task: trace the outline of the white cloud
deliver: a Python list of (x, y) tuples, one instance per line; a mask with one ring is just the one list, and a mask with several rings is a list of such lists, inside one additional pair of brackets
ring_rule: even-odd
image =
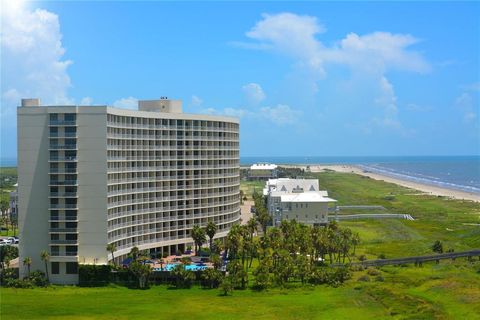
[(262, 107), (260, 110), (260, 114), (263, 119), (271, 121), (278, 125), (284, 125), (297, 123), (302, 113), (301, 111), (295, 110), (286, 105), (280, 104), (274, 107)]
[(195, 107), (201, 106), (203, 102), (203, 100), (197, 96), (195, 95), (193, 95), (191, 101), (191, 105)]
[(130, 97), (120, 99), (115, 101), (113, 104), (114, 107), (126, 109), (132, 109), (136, 110), (138, 107), (138, 99), (130, 96)]
[(11, 114), (19, 103), (21, 97), (40, 98), (44, 104), (70, 104), (74, 102), (67, 96), (67, 90), (72, 85), (66, 69), (73, 62), (63, 59), (65, 52), (62, 43), (62, 38), (58, 16), (46, 10), (38, 9), (34, 11), (28, 9), (23, 1), (2, 1), (1, 22), (1, 48), (2, 54), (1, 59), (2, 71), (2, 119)]
[[(363, 35), (351, 32), (331, 46), (325, 46), (317, 37), (325, 31), (325, 27), (319, 23), (316, 17), (286, 13), (278, 14), (263, 14), (262, 19), (245, 35), (256, 42), (242, 44), (243, 48), (268, 50), (285, 55), (293, 59), (296, 63), (312, 73), (314, 82), (311, 88), (316, 88), (317, 81), (327, 76), (325, 67), (329, 65), (340, 65), (348, 67), (353, 73), (367, 76), (357, 76), (355, 81), (371, 81), (378, 94), (373, 99), (374, 104), (383, 108), (384, 117), (380, 122), (390, 127), (398, 127), (400, 123), (397, 117), (397, 99), (394, 88), (387, 78), (386, 73), (390, 70), (396, 70), (423, 73), (427, 72), (432, 68), (418, 51), (410, 49), (411, 46), (421, 41), (409, 34), (394, 34), (387, 32), (375, 32)], [(372, 122), (379, 122), (376, 118), (372, 118)]]
[(286, 125), (290, 125), (297, 124), (299, 120), (303, 113), (301, 111), (293, 109), (287, 105), (280, 104), (274, 107), (262, 107), (255, 111), (243, 108), (226, 108), (222, 109), (208, 108), (202, 110), (201, 112), (207, 114), (211, 114), (222, 115), (253, 120), (271, 123), (281, 126)]
[(93, 101), (94, 100), (90, 97), (85, 97), (81, 99), (80, 104), (81, 105), (87, 106), (92, 105)]
[(276, 15), (262, 14), (263, 20), (259, 21), (251, 30), (246, 33), (249, 38), (260, 41), (260, 47), (277, 51), (291, 56), (320, 73), (324, 73), (322, 65), (321, 57), (318, 53), (321, 51), (322, 47), (321, 43), (315, 39), (316, 35), (325, 31), (325, 28), (318, 22), (316, 17), (308, 16), (302, 16), (290, 13), (281, 13)]
[(258, 104), (263, 101), (266, 97), (266, 96), (262, 88), (259, 84), (255, 83), (250, 83), (243, 86), (242, 89), (248, 102), (255, 105)]
[[(463, 118), (464, 122), (469, 123), (474, 123), (477, 118), (477, 114), (474, 107), (475, 103), (474, 104), (474, 99), (470, 93), (468, 92), (463, 92), (461, 95), (456, 98), (455, 102), (455, 106), (462, 112), (463, 112)], [(478, 110), (478, 105), (477, 108)]]

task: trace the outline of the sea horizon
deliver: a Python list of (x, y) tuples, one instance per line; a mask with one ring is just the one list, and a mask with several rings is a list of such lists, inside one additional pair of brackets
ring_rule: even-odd
[[(480, 194), (480, 155), (466, 155), (464, 156), (240, 156), (240, 166), (246, 166), (256, 163), (274, 163), (280, 165), (331, 165), (338, 164), (358, 166), (364, 170), (395, 178), (402, 180), (409, 181), (455, 190)], [(17, 166), (17, 160), (14, 158), (0, 158), (1, 167), (13, 167)]]

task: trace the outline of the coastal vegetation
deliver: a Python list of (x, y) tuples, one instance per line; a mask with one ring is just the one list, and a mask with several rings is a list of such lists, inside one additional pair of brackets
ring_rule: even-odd
[[(336, 249), (323, 251), (301, 239), (311, 239), (314, 229), (294, 223), (285, 223), (279, 228), (270, 228), (258, 237), (252, 236), (251, 229), (258, 225), (252, 223), (234, 229), (227, 240), (226, 247), (233, 262), (229, 267), (229, 274), (224, 281), (216, 268), (201, 277), (201, 286), (194, 285), (184, 269), (178, 271), (185, 281), (178, 284), (157, 285), (141, 292), (115, 285), (98, 288), (61, 287), (57, 286), (24, 290), (9, 288), (0, 289), (2, 297), (1, 310), (2, 319), (51, 318), (74, 319), (94, 317), (122, 319), (145, 318), (157, 312), (160, 305), (162, 317), (190, 317), (194, 309), (196, 318), (202, 319), (239, 318), (253, 317), (263, 319), (288, 318), (306, 319), (319, 318), (351, 318), (353, 313), (356, 319), (387, 318), (453, 318), (476, 319), (480, 313), (480, 262), (476, 259), (445, 260), (438, 263), (425, 263), (421, 266), (406, 265), (363, 268), (359, 267), (341, 269), (329, 267), (330, 263), (401, 257), (437, 253), (441, 245), (442, 251), (461, 251), (480, 247), (480, 204), (469, 201), (454, 200), (422, 194), (414, 190), (352, 174), (327, 172), (308, 175), (319, 178), (320, 184), (340, 205), (363, 204), (384, 206), (388, 212), (411, 214), (415, 221), (394, 219), (343, 221), (323, 229), (326, 234), (336, 232), (339, 238), (331, 243), (341, 243), (340, 238), (343, 233), (351, 234), (347, 250), (342, 251), (342, 245), (337, 245)], [(260, 202), (260, 197), (253, 196), (253, 191), (248, 195)], [(203, 234), (201, 245), (208, 243)], [(338, 278), (343, 277), (343, 282), (333, 280)], [(331, 278), (334, 272), (340, 273)]]

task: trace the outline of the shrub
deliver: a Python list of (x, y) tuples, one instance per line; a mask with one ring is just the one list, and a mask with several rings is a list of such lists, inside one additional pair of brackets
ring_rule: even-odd
[(380, 271), (374, 268), (370, 268), (367, 270), (367, 274), (371, 276), (376, 276), (380, 275)]
[(104, 286), (108, 285), (111, 281), (111, 265), (79, 265), (79, 286), (87, 287)]
[(388, 195), (383, 198), (383, 199), (388, 201), (392, 201), (395, 200), (395, 195)]
[(359, 277), (357, 281), (364, 282), (370, 282), (370, 277), (368, 275), (364, 275), (360, 277), (360, 279)]
[(438, 253), (443, 253), (443, 245), (441, 241), (437, 240), (432, 246), (432, 251)]
[(367, 259), (366, 255), (360, 255), (359, 258), (360, 261), (366, 261)]
[(378, 255), (378, 258), (381, 259), (386, 259), (386, 255), (384, 253), (380, 253), (382, 254)]
[(384, 277), (380, 275), (379, 275), (375, 277), (375, 281), (378, 282), (384, 282)]
[(38, 271), (31, 272), (29, 276), (23, 280), (26, 281), (27, 281), (31, 283), (31, 285), (40, 287), (44, 287), (48, 285), (48, 282), (44, 272), (37, 270)]

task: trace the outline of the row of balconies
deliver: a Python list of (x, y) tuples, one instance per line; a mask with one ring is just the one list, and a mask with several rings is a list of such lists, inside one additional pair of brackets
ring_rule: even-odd
[(233, 136), (221, 137), (217, 136), (197, 135), (181, 135), (183, 136), (175, 135), (166, 135), (150, 134), (152, 135), (144, 134), (125, 134), (111, 133), (107, 133), (107, 139), (124, 140), (128, 140), (167, 141), (181, 140), (182, 141), (196, 141), (203, 142), (207, 141), (220, 142), (239, 142), (238, 134), (233, 134)]
[(77, 228), (71, 228), (60, 227), (56, 228), (51, 228), (49, 229), (49, 233), (78, 233), (77, 230)]
[[(156, 196), (157, 199), (162, 199), (161, 201), (189, 200), (200, 199), (222, 196), (229, 196), (239, 194), (239, 190), (238, 189), (234, 190), (221, 192), (217, 192), (207, 193), (209, 192), (186, 195), (177, 196), (162, 196), (160, 197)], [(108, 196), (111, 197), (117, 195), (128, 195), (142, 193), (162, 193), (156, 188), (147, 188), (143, 189), (139, 188), (140, 189), (129, 189), (113, 191), (108, 192)], [(126, 192), (130, 190), (131, 192)], [(145, 190), (151, 190), (149, 191), (145, 191)]]
[(220, 164), (202, 165), (188, 165), (170, 166), (164, 165), (141, 167), (128, 167), (130, 166), (122, 167), (110, 167), (107, 169), (108, 173), (113, 173), (117, 172), (121, 173), (123, 172), (127, 173), (134, 172), (149, 172), (166, 171), (183, 170), (187, 171), (200, 170), (238, 170), (238, 163), (231, 164), (226, 164), (218, 165)]
[[(179, 191), (196, 190), (208, 188), (231, 187), (241, 184), (240, 183), (239, 179), (234, 179), (236, 180), (229, 183), (221, 183), (199, 184), (186, 185), (170, 186), (158, 186), (152, 190), (167, 191)], [(135, 180), (129, 180), (127, 179), (123, 180), (120, 181), (113, 183), (109, 181), (108, 185), (114, 185), (129, 184), (137, 182), (138, 183), (142, 183), (142, 181), (134, 179)], [(150, 181), (149, 179), (145, 181)]]
[(126, 128), (140, 130), (150, 129), (151, 130), (181, 130), (202, 131), (223, 132), (227, 132), (238, 133), (240, 127), (237, 125), (231, 128), (214, 126), (189, 126), (167, 125), (160, 125), (138, 124), (124, 123), (107, 121), (107, 126), (115, 128)]
[(77, 168), (50, 168), (50, 170), (49, 174), (54, 174), (77, 173)]
[(76, 222), (78, 221), (78, 217), (76, 216), (50, 216), (49, 221), (50, 222)]
[[(121, 239), (125, 239), (131, 237), (161, 232), (172, 232), (179, 231), (190, 230), (196, 225), (200, 225), (198, 224), (187, 224), (189, 225), (177, 226), (177, 228), (159, 228), (145, 229), (132, 232), (128, 232), (113, 236), (108, 236), (108, 241), (115, 241)], [(223, 223), (221, 222), (217, 223), (217, 226), (223, 225), (229, 223), (231, 223), (236, 220), (231, 220), (233, 221), (228, 221)], [(202, 225), (205, 227), (206, 223)]]
[(49, 158), (49, 162), (76, 162), (77, 160), (77, 156), (57, 156), (53, 157), (53, 156)]
[[(152, 156), (143, 156), (139, 155), (135, 156), (118, 156), (108, 155), (107, 158), (108, 161), (118, 161), (116, 162), (125, 161), (174, 161), (181, 160), (183, 159), (168, 160), (164, 160), (160, 157)], [(202, 161), (203, 160), (218, 160), (216, 161), (225, 160), (234, 160), (239, 161), (239, 157), (231, 155), (224, 155), (222, 156), (204, 156), (195, 158), (194, 160)], [(179, 167), (188, 167), (184, 165), (185, 166), (176, 166)], [(76, 161), (76, 158), (71, 161)], [(236, 165), (238, 166), (238, 162)]]
[[(142, 209), (137, 209), (113, 213), (111, 212), (108, 213), (108, 221), (117, 218), (124, 218), (132, 216), (137, 216), (143, 214), (155, 214), (161, 212), (158, 208), (146, 208)], [(188, 215), (177, 215), (174, 218), (170, 217), (166, 217), (162, 219), (168, 218), (177, 219), (184, 219), (183, 216), (187, 219), (194, 217), (206, 217), (222, 215), (233, 213), (232, 212), (232, 208), (227, 209), (209, 212), (200, 213)], [(239, 203), (239, 201), (233, 202), (228, 204), (229, 207), (234, 204)], [(233, 209), (234, 211), (238, 209)]]
[[(108, 204), (108, 208), (113, 208), (119, 206), (130, 205), (134, 205), (154, 203), (163, 202), (168, 202), (172, 200), (162, 200), (162, 198), (139, 198), (141, 199), (119, 200), (121, 201), (109, 202)], [(181, 209), (191, 209), (197, 207), (206, 207), (217, 204), (217, 202), (223, 202), (221, 201), (212, 201), (208, 202), (204, 202), (195, 204), (170, 206), (168, 207), (173, 207)], [(223, 195), (220, 197), (227, 197), (226, 195), (224, 196)], [(166, 207), (161, 207), (164, 208)]]
[[(225, 201), (217, 201), (213, 202), (196, 204), (182, 205), (167, 206), (157, 207), (158, 212), (171, 211), (175, 211), (187, 209), (194, 209), (209, 208), (236, 203), (240, 201), (239, 197), (234, 197), (238, 199), (233, 199), (227, 202)], [(130, 205), (147, 205), (149, 204), (160, 203), (155, 201), (145, 201), (147, 202), (141, 201), (132, 200), (128, 201), (121, 201), (114, 203), (108, 203), (108, 209), (112, 209), (118, 207)]]
[[(214, 174), (192, 175), (181, 175), (159, 176), (140, 177), (130, 178), (118, 178), (116, 179), (108, 178), (108, 183), (111, 184), (120, 183), (128, 181), (143, 182), (166, 182), (166, 180), (178, 181), (180, 180), (184, 181), (185, 180), (189, 181), (190, 180), (202, 180), (219, 179), (223, 179), (236, 178), (240, 176), (238, 172), (237, 173), (225, 174)], [(128, 174), (125, 172), (117, 172), (117, 174)]]
[(49, 210), (62, 209), (78, 209), (78, 205), (76, 204), (68, 204), (65, 203), (61, 204), (50, 204)]
[[(116, 245), (117, 250), (120, 250), (129, 249), (135, 246), (139, 246), (144, 244), (159, 243), (160, 246), (162, 242), (172, 240), (177, 240), (182, 239), (189, 242), (192, 242), (192, 239), (190, 235), (183, 235), (181, 236), (173, 236), (157, 237), (153, 239), (143, 240), (136, 241), (125, 244), (120, 244)], [(232, 223), (229, 225), (225, 226), (225, 229), (235, 224), (236, 223)], [(223, 230), (218, 230), (221, 231)]]
[[(177, 217), (174, 219), (166, 219), (172, 217), (143, 219), (125, 222), (113, 224), (109, 224), (108, 229), (109, 232), (128, 227), (136, 227), (141, 225), (150, 224), (164, 223), (169, 222), (190, 221), (201, 218), (221, 218), (237, 212), (235, 211), (231, 211), (227, 214), (222, 214), (221, 216), (215, 215), (209, 215), (202, 217), (198, 215), (185, 215)], [(167, 231), (177, 228), (184, 229), (193, 227), (194, 223), (188, 223), (184, 224), (180, 224), (173, 226), (159, 228)], [(238, 217), (234, 217), (234, 219), (218, 219), (214, 221), (217, 224), (224, 224), (233, 221)], [(207, 222), (199, 224), (201, 226), (206, 226)], [(185, 217), (182, 219), (178, 218), (180, 217)]]

